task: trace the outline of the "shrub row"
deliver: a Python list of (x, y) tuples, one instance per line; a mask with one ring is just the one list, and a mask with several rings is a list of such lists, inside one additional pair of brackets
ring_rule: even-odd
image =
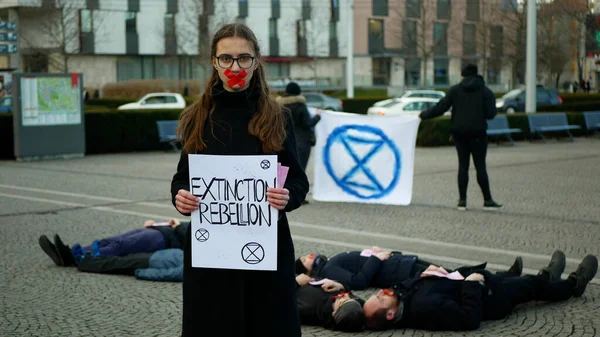
[[(108, 111), (86, 112), (85, 117), (86, 141), (86, 154), (92, 154), (143, 151), (169, 149), (170, 145), (159, 143), (157, 130), (155, 122), (159, 120), (177, 120), (180, 114), (178, 110), (160, 111), (124, 111), (120, 112)], [(417, 140), (417, 146), (437, 146), (450, 145), (450, 118), (446, 116), (434, 119), (422, 121), (420, 125)], [(14, 158), (12, 118), (12, 114), (2, 114), (0, 118), (0, 159)], [(510, 128), (520, 128), (523, 132), (519, 134), (514, 134), (512, 138), (519, 140), (531, 138), (526, 114), (507, 114)], [(581, 130), (573, 130), (574, 135), (581, 135), (585, 133), (585, 126), (583, 115), (578, 112), (571, 112), (567, 114), (570, 124), (583, 126)]]

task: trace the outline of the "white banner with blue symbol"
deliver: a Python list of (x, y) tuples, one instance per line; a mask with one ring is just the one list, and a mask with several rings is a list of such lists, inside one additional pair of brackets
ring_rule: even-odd
[(321, 120), (316, 127), (317, 142), (314, 151), (314, 174), (313, 199), (320, 201), (370, 203), (409, 205), (412, 197), (415, 145), (420, 118), (412, 116), (373, 116), (327, 111), (323, 111)]

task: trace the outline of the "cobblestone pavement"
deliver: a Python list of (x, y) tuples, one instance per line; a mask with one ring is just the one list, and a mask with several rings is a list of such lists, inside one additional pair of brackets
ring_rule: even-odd
[[(0, 336), (177, 336), (180, 329), (181, 303), (181, 284), (138, 281), (130, 277), (79, 273), (73, 268), (57, 268), (37, 245), (38, 235), (60, 233), (66, 243), (89, 243), (92, 239), (111, 235), (141, 226), (145, 218), (163, 219), (177, 215), (169, 201), (169, 185), (178, 157), (177, 153), (144, 153), (88, 156), (82, 159), (62, 161), (25, 162), (0, 161), (0, 237), (2, 241), (0, 260)], [(598, 200), (600, 165), (600, 139), (579, 137), (574, 143), (551, 141), (547, 144), (520, 142), (515, 147), (491, 145), (488, 154), (488, 166), (493, 195), (497, 201), (505, 204), (505, 209), (498, 212), (483, 212), (481, 196), (472, 171), (469, 193), (469, 212), (456, 212), (456, 157), (452, 147), (417, 149), (416, 155), (413, 203), (407, 207), (341, 203), (311, 203), (290, 214), (297, 254), (317, 251), (326, 254), (378, 245), (387, 248), (416, 253), (425, 258), (450, 267), (487, 260), (492, 269), (506, 268), (519, 255), (523, 257), (526, 272), (533, 273), (546, 264), (554, 249), (563, 249), (568, 257), (566, 273), (574, 270), (584, 255), (600, 253), (600, 204)], [(504, 320), (484, 323), (477, 331), (466, 333), (437, 333), (409, 330), (347, 334), (303, 326), (303, 336), (597, 336), (600, 323), (600, 282), (596, 277), (583, 297), (556, 304), (533, 303), (520, 307)], [(358, 293), (367, 297), (373, 289)]]

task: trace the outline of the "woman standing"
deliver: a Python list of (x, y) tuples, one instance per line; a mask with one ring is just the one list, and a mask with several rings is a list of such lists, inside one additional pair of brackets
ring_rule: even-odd
[(308, 191), (307, 178), (297, 159), (296, 144), (293, 127), (290, 116), (284, 113), (282, 106), (270, 97), (260, 56), (260, 49), (254, 33), (244, 24), (227, 24), (217, 31), (211, 45), (211, 55), (214, 68), (205, 91), (199, 99), (182, 114), (177, 134), (181, 135), (182, 153), (171, 186), (173, 202), (178, 211), (187, 216), (198, 207), (199, 200), (189, 192), (188, 154), (235, 155), (277, 154), (279, 163), (290, 168), (284, 188), (268, 188), (267, 199), (271, 206), (279, 210), (281, 215), (278, 224), (278, 255), (276, 271), (257, 271), (199, 268), (191, 268), (191, 229), (187, 231), (184, 248), (183, 315), (182, 336), (209, 336), (240, 337), (253, 336), (294, 337), (301, 335), (299, 319), (296, 304), (296, 289), (294, 267), (294, 248), (285, 212), (292, 211), (300, 206)]

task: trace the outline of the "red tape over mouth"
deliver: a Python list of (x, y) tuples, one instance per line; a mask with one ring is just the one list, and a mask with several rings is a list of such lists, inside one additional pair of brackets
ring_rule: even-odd
[(229, 87), (232, 87), (236, 85), (239, 85), (239, 87), (243, 87), (246, 83), (244, 79), (247, 75), (246, 69), (242, 69), (238, 74), (232, 73), (231, 69), (227, 69), (224, 71), (224, 75), (230, 79), (226, 82)]

